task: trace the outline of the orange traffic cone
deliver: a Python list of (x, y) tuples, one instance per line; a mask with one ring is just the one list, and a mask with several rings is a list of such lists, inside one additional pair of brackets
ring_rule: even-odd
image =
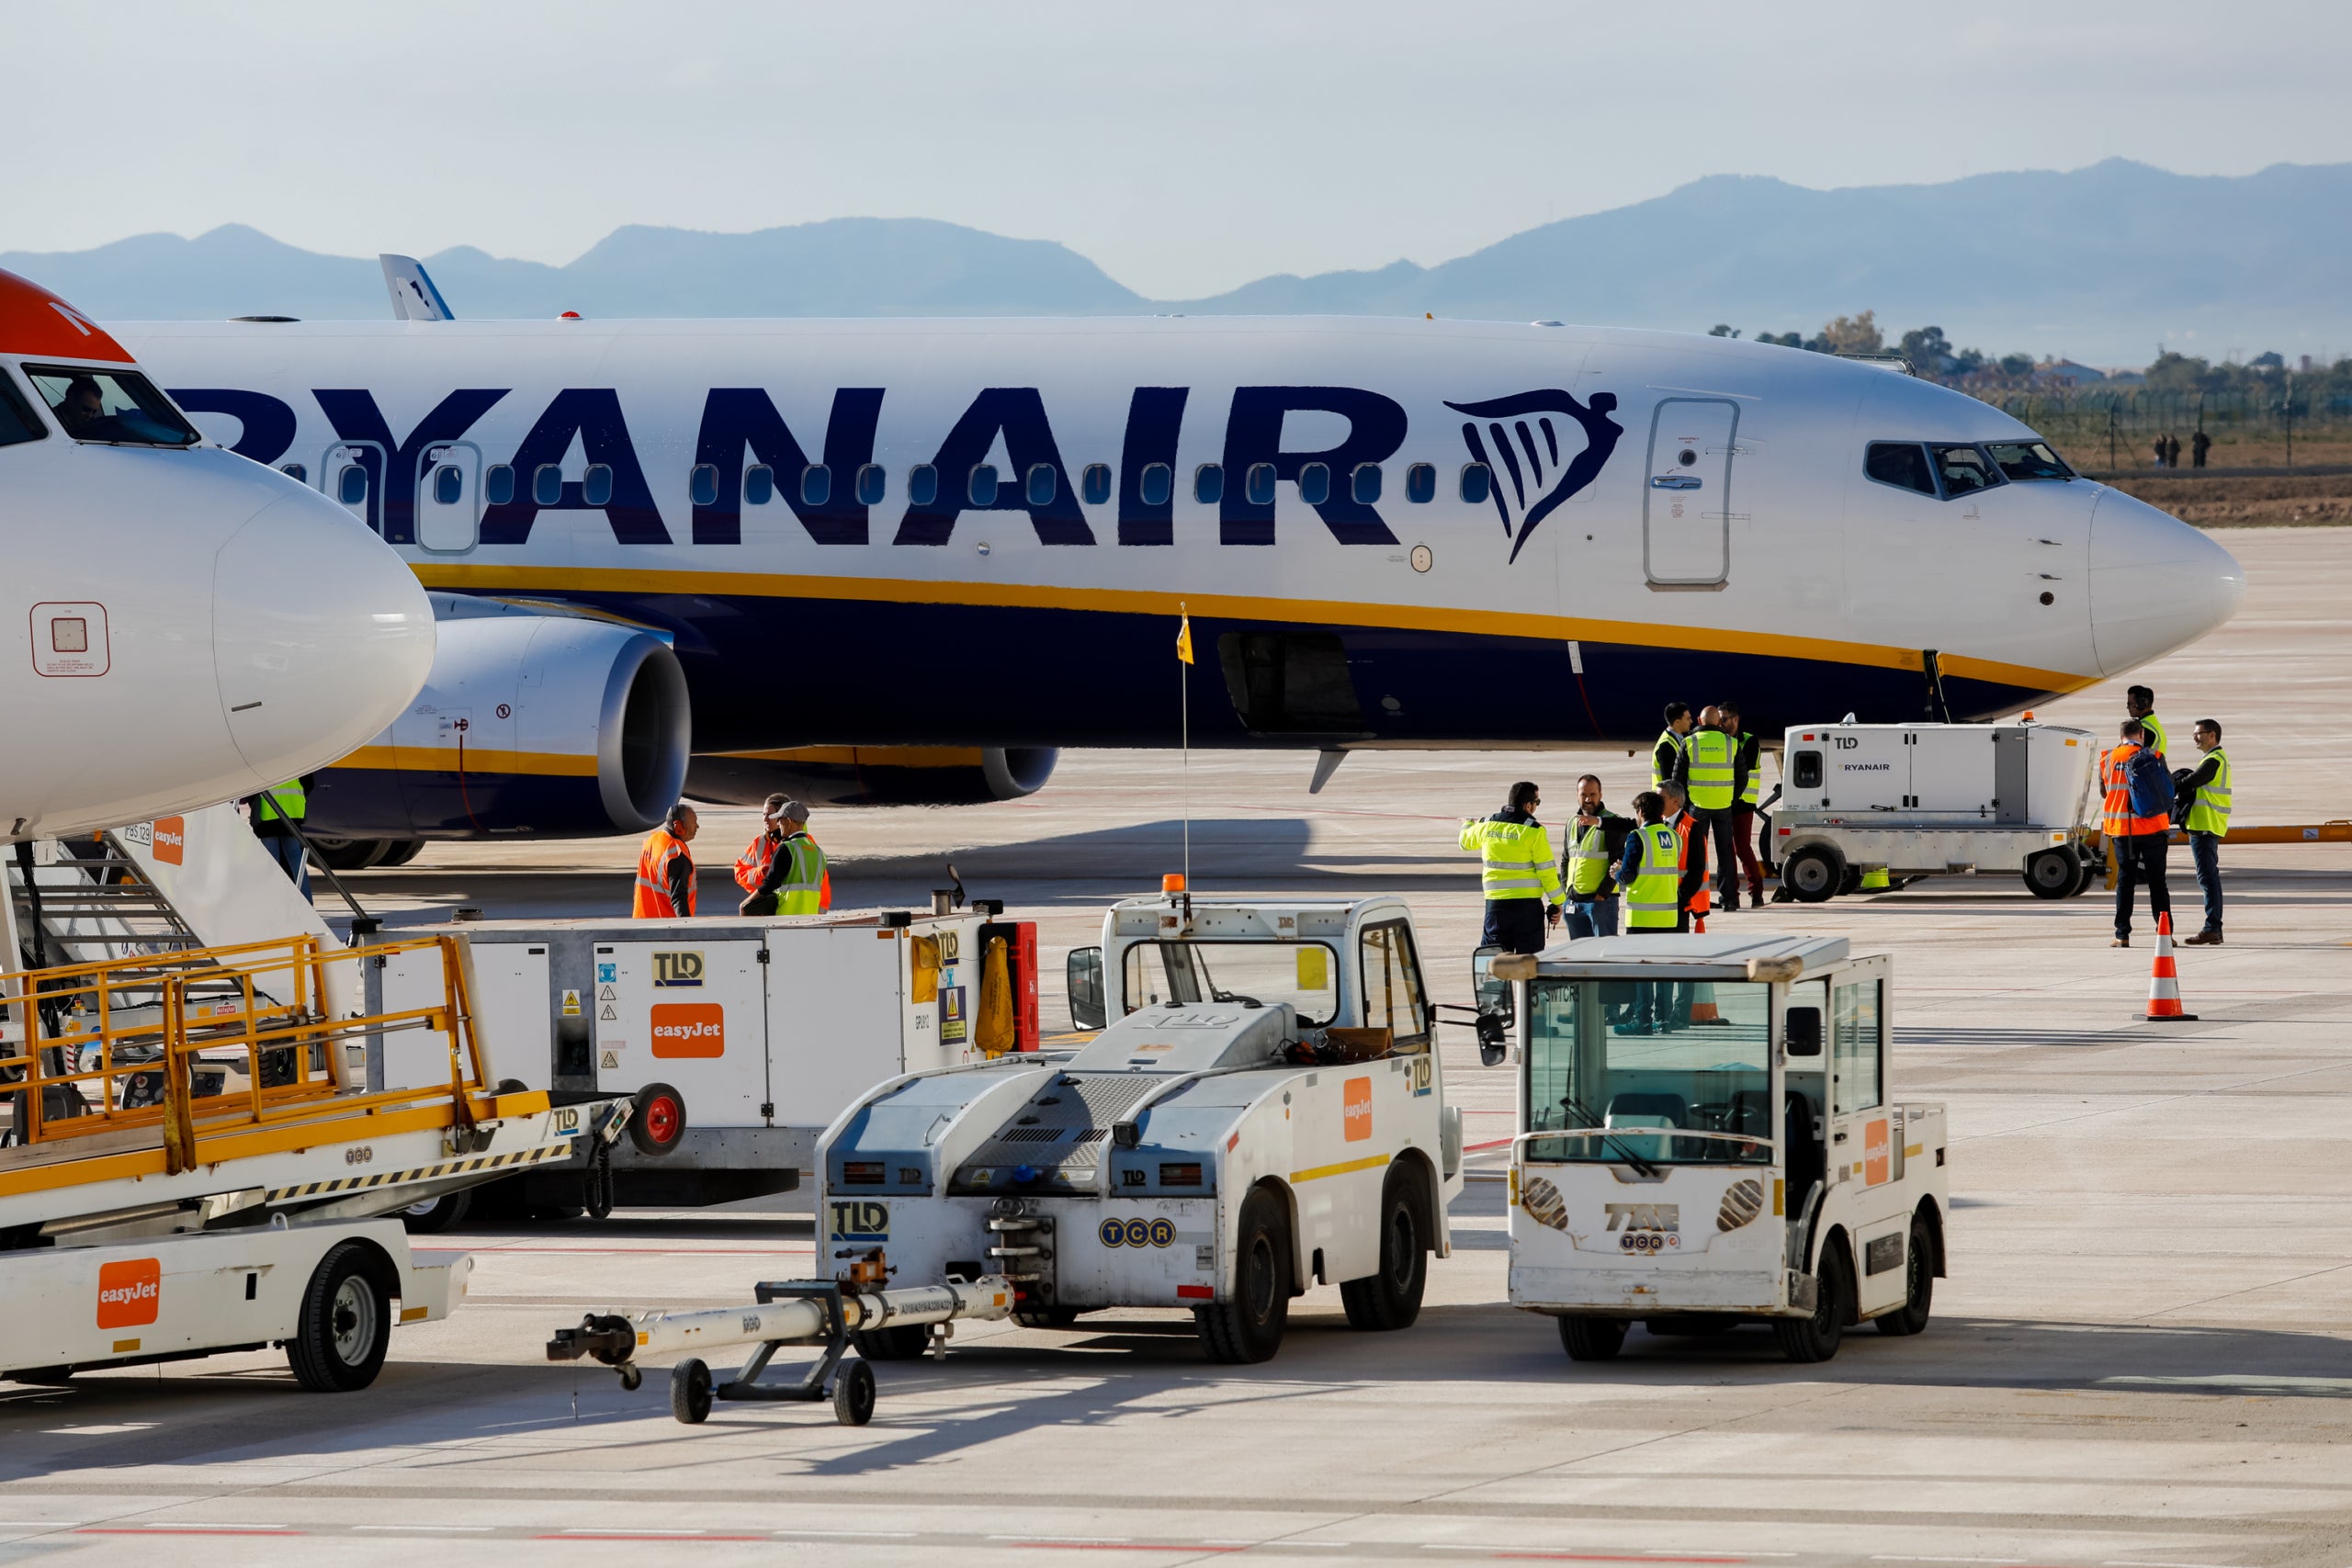
[(1712, 906), (1710, 890), (1702, 886), (1694, 895), (1688, 908), (1693, 917), (1693, 934), (1706, 934), (1705, 918)]
[(2194, 1021), (2197, 1016), (2183, 1011), (2177, 980), (2169, 914), (2157, 915), (2157, 931), (2148, 1009), (2143, 1016), (2146, 1021)]
[(1728, 1023), (1721, 1015), (1714, 987), (1710, 983), (1701, 982), (1694, 986), (1689, 1021), (1694, 1025), (1720, 1025)]

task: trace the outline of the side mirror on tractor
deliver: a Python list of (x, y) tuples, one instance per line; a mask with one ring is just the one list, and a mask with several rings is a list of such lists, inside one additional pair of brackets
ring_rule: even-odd
[(1102, 1030), (1107, 1022), (1103, 978), (1103, 953), (1099, 946), (1071, 949), (1066, 962), (1066, 987), (1072, 1028), (1082, 1030)]
[(1814, 1007), (1791, 1007), (1784, 1014), (1784, 1038), (1786, 1054), (1791, 1057), (1818, 1057), (1822, 1053), (1822, 1021), (1820, 1009)]

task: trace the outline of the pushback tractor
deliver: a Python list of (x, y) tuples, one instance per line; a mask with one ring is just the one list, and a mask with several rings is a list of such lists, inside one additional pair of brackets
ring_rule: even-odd
[(1662, 1335), (1710, 1334), (1754, 1320), (1768, 1323), (1790, 1359), (1811, 1363), (1833, 1357), (1847, 1328), (1867, 1320), (1890, 1336), (1917, 1335), (1928, 1322), (1935, 1278), (1944, 1275), (1948, 1136), (1942, 1106), (1896, 1101), (1888, 1071), (1893, 996), (1886, 955), (1851, 956), (1843, 939), (1666, 935), (1587, 940), (1493, 962), (1495, 974), (1515, 982), (1521, 1063), (1520, 1122), (1509, 1167), (1510, 1302), (1556, 1317), (1566, 1354), (1577, 1361), (1614, 1358), (1634, 1323)]

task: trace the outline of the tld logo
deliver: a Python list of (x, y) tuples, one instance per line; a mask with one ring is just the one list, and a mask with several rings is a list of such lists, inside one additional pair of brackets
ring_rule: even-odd
[(157, 1320), (160, 1303), (160, 1260), (151, 1258), (104, 1263), (99, 1270), (95, 1325), (102, 1330), (152, 1324)]
[(886, 1242), (888, 1238), (889, 1212), (888, 1203), (872, 1201), (836, 1201), (830, 1203), (829, 1236), (831, 1240), (853, 1242)]
[(655, 1004), (650, 1010), (651, 1055), (657, 1058), (715, 1058), (724, 1055), (724, 1010), (720, 1004)]
[(654, 969), (653, 985), (657, 987), (699, 987), (703, 985), (705, 966), (703, 953), (697, 950), (673, 952), (656, 952), (651, 954)]

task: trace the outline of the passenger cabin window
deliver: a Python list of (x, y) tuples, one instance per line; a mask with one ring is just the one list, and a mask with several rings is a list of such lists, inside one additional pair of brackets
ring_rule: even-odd
[(908, 498), (910, 504), (917, 507), (929, 507), (936, 501), (938, 492), (938, 477), (936, 468), (928, 463), (910, 468), (908, 481)]
[(614, 488), (613, 469), (607, 465), (593, 464), (584, 468), (582, 479), (582, 499), (585, 505), (592, 508), (607, 506), (611, 502)]
[(998, 496), (999, 483), (998, 470), (991, 465), (983, 464), (976, 466), (969, 471), (967, 491), (967, 503), (974, 507), (989, 507), (993, 505)]
[(1058, 493), (1058, 477), (1053, 465), (1037, 463), (1030, 468), (1025, 476), (1024, 490), (1026, 503), (1032, 507), (1046, 507), (1053, 504)]
[(1408, 502), (1416, 504), (1425, 504), (1434, 500), (1436, 487), (1436, 470), (1433, 465), (1426, 463), (1416, 463), (1408, 467), (1406, 481)]
[(463, 470), (456, 465), (442, 465), (435, 469), (433, 479), (433, 500), (436, 505), (447, 507), (458, 505), (463, 500), (464, 479)]
[(2074, 471), (2043, 442), (1990, 443), (1984, 448), (2001, 472), (2011, 481), (2067, 480), (2074, 477)]
[(716, 465), (695, 465), (690, 473), (690, 499), (693, 505), (699, 507), (709, 507), (717, 504), (718, 474)]
[(830, 468), (825, 465), (811, 465), (803, 469), (800, 484), (800, 495), (803, 505), (811, 508), (821, 508), (830, 504), (831, 491), (831, 477)]
[(1359, 464), (1352, 471), (1350, 483), (1351, 499), (1358, 504), (1369, 505), (1376, 503), (1380, 500), (1383, 487), (1383, 472), (1379, 464)]
[[(278, 470), (297, 482), (307, 484), (307, 466), (299, 462), (281, 464)], [(0, 444), (6, 444), (6, 434), (0, 434)]]
[(366, 503), (368, 489), (368, 477), (365, 468), (356, 464), (347, 464), (340, 471), (337, 478), (337, 499), (345, 506), (356, 506)]
[(1942, 484), (1945, 499), (1953, 499), (2002, 484), (2004, 480), (1988, 457), (1977, 446), (1938, 446), (1931, 448), (1937, 474)]
[(1171, 465), (1164, 463), (1151, 463), (1145, 468), (1138, 482), (1138, 497), (1145, 506), (1158, 507), (1169, 504), (1172, 497), (1173, 477)]
[(1865, 451), (1865, 477), (1874, 481), (1933, 497), (1939, 494), (1924, 447), (1913, 443), (1871, 443)]
[(1359, 942), (1365, 1027), (1390, 1030), (1393, 1052), (1424, 1051), (1429, 1045), (1428, 1012), (1417, 953), (1408, 928), (1400, 920), (1365, 927)]
[(0, 372), (0, 446), (17, 444), (44, 438), (48, 432), (4, 374)]
[(532, 497), (535, 504), (543, 507), (552, 507), (560, 504), (562, 499), (563, 481), (560, 464), (543, 464), (535, 468), (532, 483)]
[(1217, 504), (1222, 501), (1225, 475), (1220, 464), (1203, 464), (1196, 468), (1193, 483), (1193, 491), (1196, 502), (1204, 504)]
[(182, 448), (197, 445), (202, 437), (172, 403), (143, 376), (129, 371), (28, 365), (21, 368), (67, 434), (79, 442)]
[(1270, 505), (1274, 502), (1276, 491), (1276, 468), (1272, 463), (1259, 463), (1249, 466), (1244, 474), (1244, 497), (1250, 504), (1260, 506)]
[(502, 464), (491, 466), (484, 473), (484, 498), (490, 504), (503, 506), (513, 502), (514, 494), (514, 472), (510, 465)]
[(1832, 1068), (1835, 1079), (1834, 1104), (1838, 1113), (1871, 1110), (1884, 1103), (1881, 1063), (1880, 981), (1871, 979), (1835, 986), (1833, 998)]
[(881, 504), (887, 497), (887, 470), (880, 465), (871, 463), (860, 466), (854, 480), (854, 493), (859, 505), (871, 506)]
[(743, 499), (747, 505), (763, 506), (772, 503), (775, 494), (774, 471), (767, 465), (755, 465), (746, 470), (743, 484)]
[(1327, 463), (1306, 463), (1301, 469), (1297, 482), (1300, 499), (1308, 505), (1319, 506), (1329, 502), (1331, 490), (1331, 472)]
[(1097, 463), (1087, 466), (1083, 471), (1081, 481), (1082, 501), (1088, 505), (1102, 505), (1110, 501), (1113, 490), (1113, 474), (1109, 465)]
[(1491, 469), (1482, 462), (1464, 465), (1459, 478), (1459, 495), (1462, 502), (1474, 505), (1482, 505), (1488, 500), (1491, 491)]

